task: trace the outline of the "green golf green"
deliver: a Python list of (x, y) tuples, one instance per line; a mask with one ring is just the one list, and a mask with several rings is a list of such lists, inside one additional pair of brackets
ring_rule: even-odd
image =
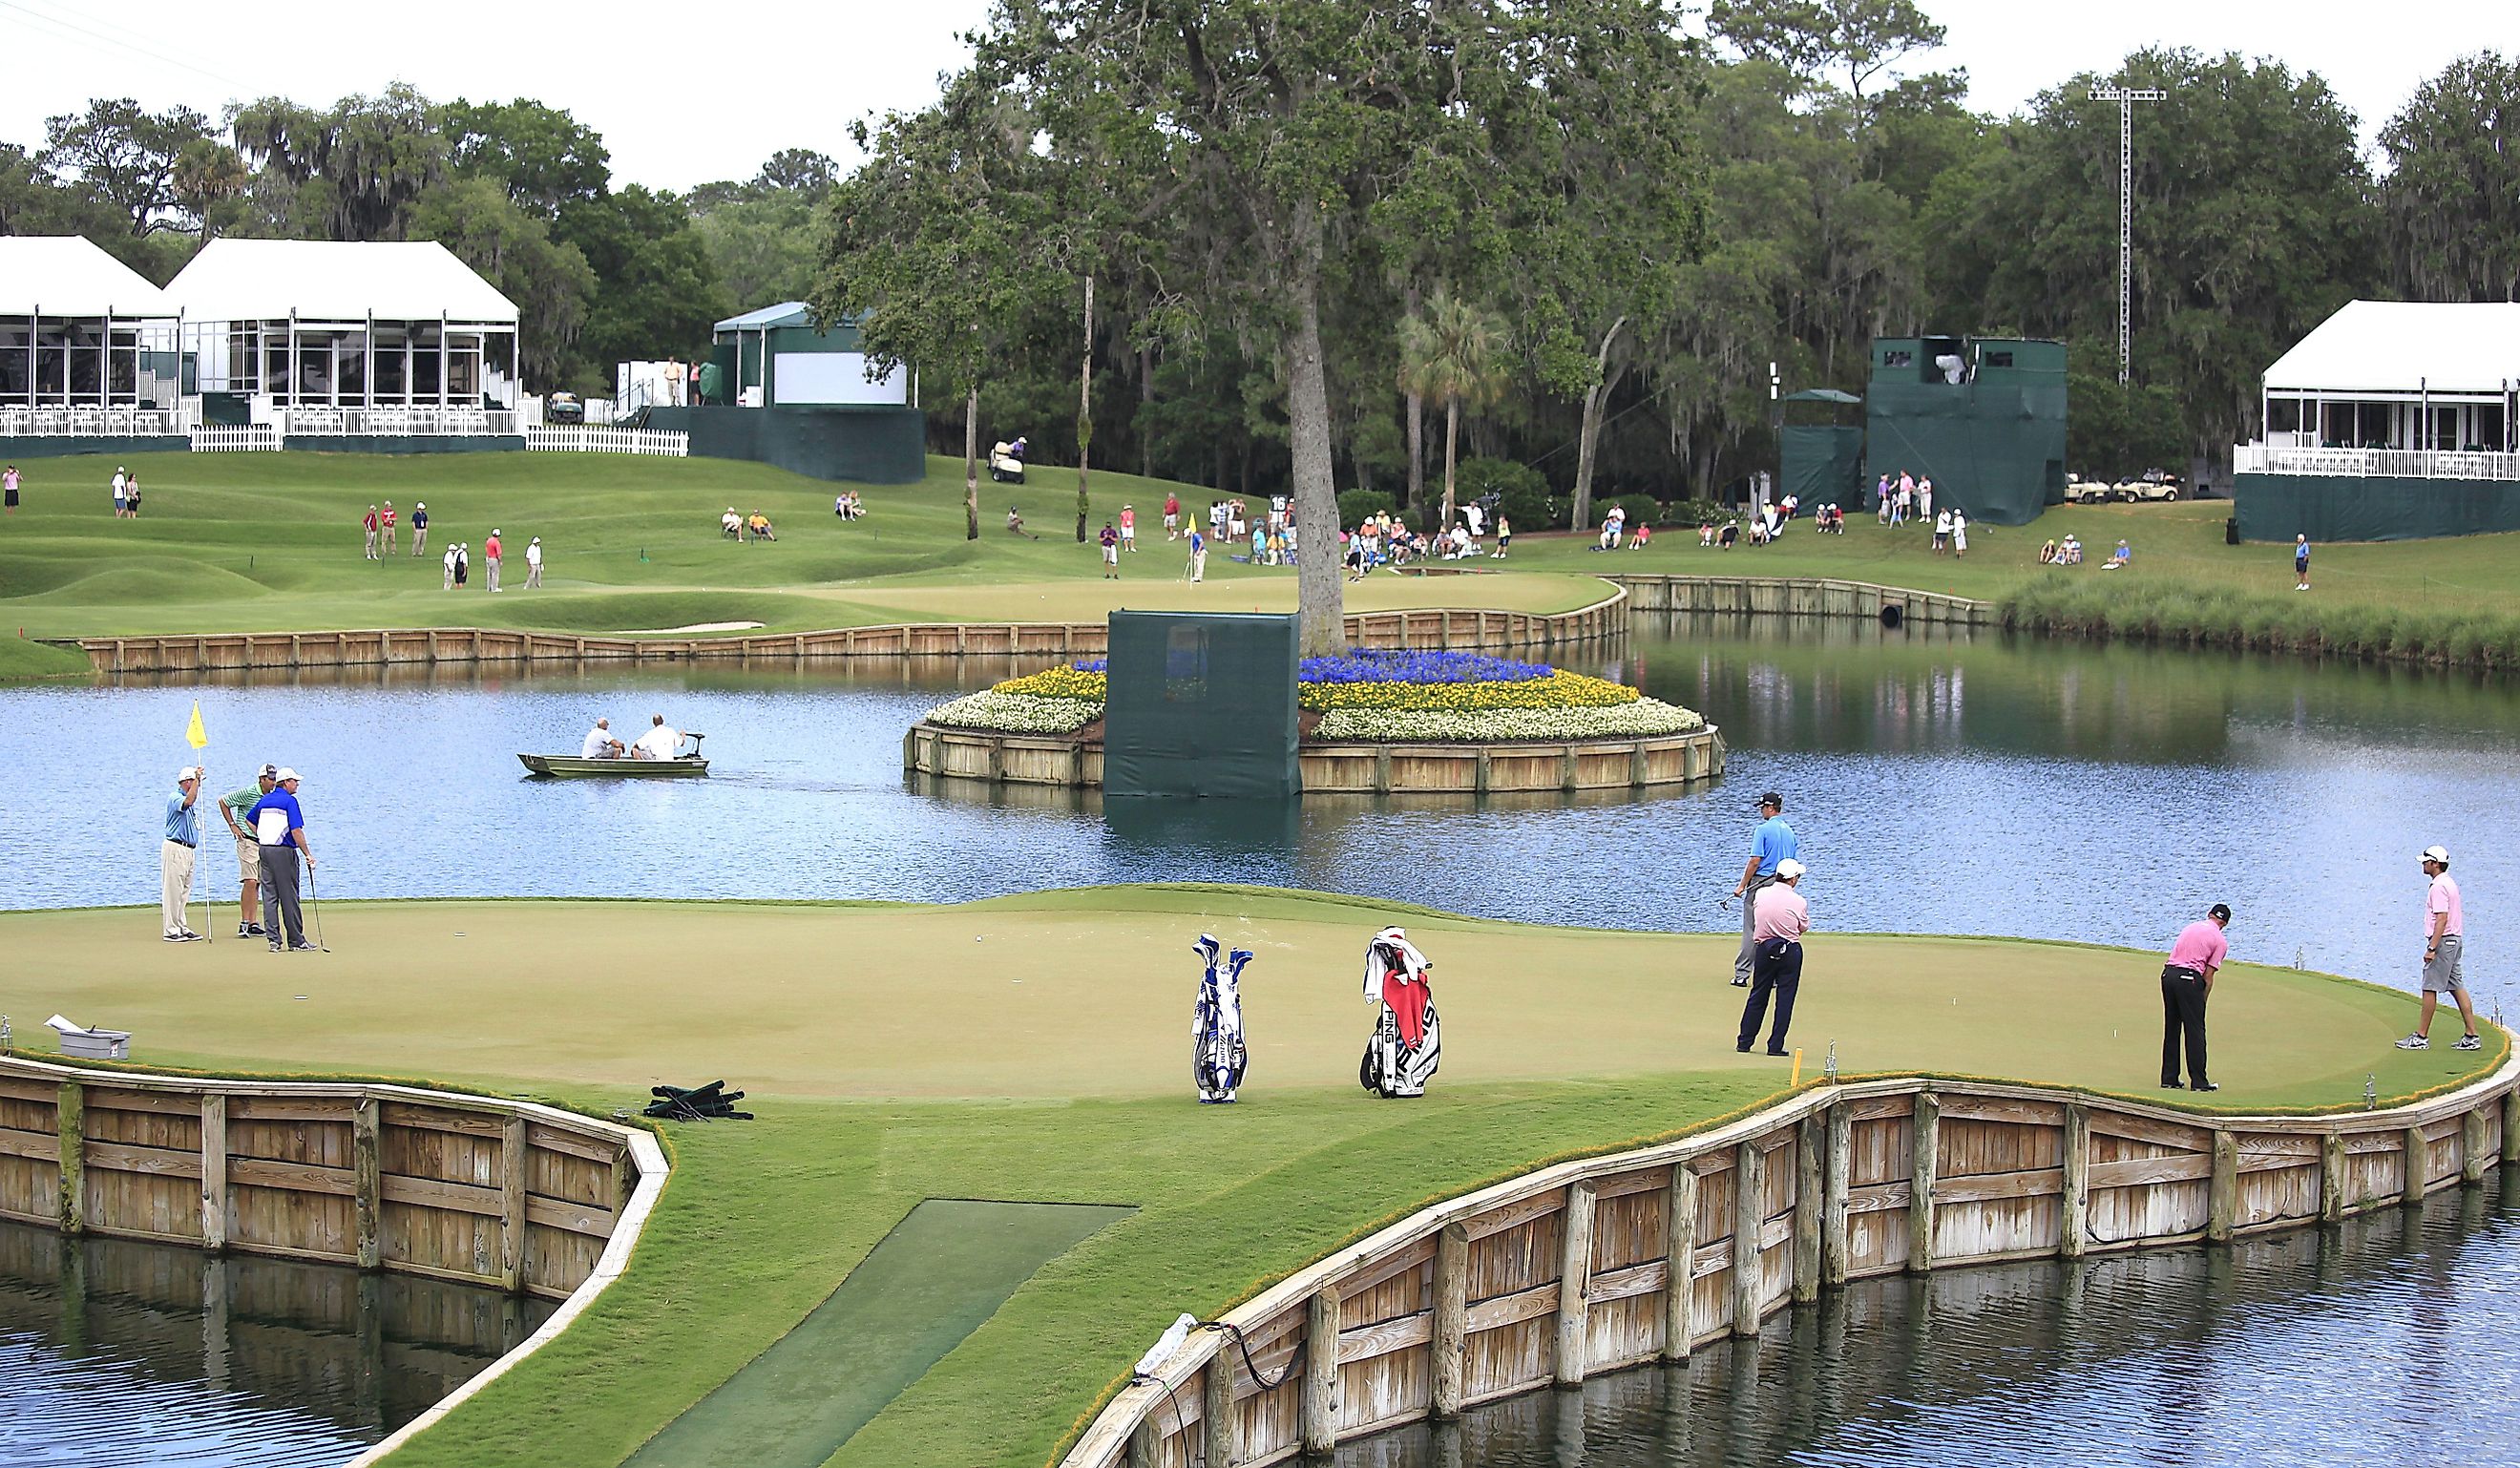
[[(1732, 936), (1540, 928), (1316, 893), (1167, 885), (1049, 892), (956, 906), (464, 901), (327, 905), (331, 956), (273, 956), (249, 945), (162, 946), (150, 913), (112, 910), (0, 914), (0, 939), (18, 958), (0, 981), (0, 1012), (62, 1012), (134, 1031), (136, 1059), (255, 1072), (387, 1074), (534, 1093), (609, 1114), (658, 1080), (744, 1086), (761, 1121), (670, 1130), (676, 1172), (624, 1277), (553, 1343), (419, 1438), (398, 1463), (613, 1468), (809, 1319), (918, 1204), (929, 1198), (990, 1198), (1138, 1209), (1047, 1261), (920, 1373), (913, 1331), (870, 1313), (868, 1346), (915, 1376), (827, 1459), (838, 1465), (1039, 1465), (1055, 1455), (1177, 1312), (1210, 1315), (1385, 1221), (1536, 1164), (1694, 1131), (1782, 1091), (1791, 1063), (1733, 1053)], [(1816, 934), (1795, 1030), (1810, 1073), (1831, 1040), (1847, 1067), (2021, 1078), (2156, 1098), (2159, 956), (2060, 943)], [(2226, 1108), (2360, 1107), (2366, 1074), (2387, 1101), (2490, 1071), (2509, 1052), (2499, 1029), (2482, 1053), (2396, 1051), (2412, 1004), (2406, 995), (2318, 974), (2239, 965), (2216, 988), (2216, 1068)], [(1366, 938), (1399, 920), (1431, 957), (1448, 1039), (1444, 1070), (1422, 1102), (1380, 1103), (1353, 1082), (1372, 1015), (1358, 987)], [(1189, 1096), (1186, 1054), (1199, 931), (1259, 952), (1242, 985), (1254, 1057), (1240, 1106), (1199, 1107)], [(698, 1453), (704, 1414), (664, 1444)], [(727, 1437), (715, 1455), (748, 1462), (752, 1440)]]

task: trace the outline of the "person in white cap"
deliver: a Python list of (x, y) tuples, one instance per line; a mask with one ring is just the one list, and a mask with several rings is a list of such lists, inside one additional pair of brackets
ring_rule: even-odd
[(528, 589), (541, 587), (542, 554), (538, 536), (530, 539), (524, 555), (528, 569), (528, 576), (525, 585)]
[(2482, 1048), (2472, 1001), (2462, 976), (2463, 912), (2459, 889), (2449, 873), (2450, 855), (2444, 846), (2434, 845), (2420, 853), (2421, 867), (2429, 880), (2425, 909), (2426, 945), (2422, 968), (2419, 1025), (2416, 1030), (2396, 1044), (2403, 1049), (2423, 1049), (2429, 1046), (2428, 1035), (2442, 992), (2452, 995), (2464, 1020), (2465, 1032), (2452, 1047), (2463, 1051)]
[(188, 766), (177, 772), (177, 790), (166, 802), (164, 838), (161, 843), (161, 925), (164, 942), (199, 942), (204, 936), (189, 928), (188, 907), (201, 834), (200, 813), (196, 807), (203, 773), (199, 767)]
[(441, 558), (443, 569), (442, 590), (450, 591), (454, 589), (456, 572), (458, 563), (458, 553), (456, 545), (450, 544), (445, 548)]
[(279, 768), (270, 762), (261, 766), (254, 782), (221, 798), (218, 809), (236, 843), (240, 872), (238, 938), (265, 935), (259, 919), (260, 856), (258, 847), (248, 816), (254, 805), (276, 785)]
[(282, 768), (276, 774), (275, 787), (256, 802), (249, 814), (259, 847), (264, 926), (272, 953), (288, 949), (312, 952), (316, 946), (305, 941), (299, 905), (299, 860), (310, 873), (316, 864), (305, 836), (303, 817), (296, 796), (301, 778), (293, 769)]
[(501, 584), (502, 543), (500, 530), (494, 528), (485, 542), (483, 555), (485, 561), (487, 589), (495, 594), (502, 590)]
[(418, 557), (422, 556), (426, 546), (429, 520), (426, 502), (417, 502), (412, 518), (413, 533), (412, 556)]
[(1807, 903), (1798, 893), (1798, 882), (1805, 869), (1798, 860), (1789, 857), (1777, 862), (1771, 881), (1757, 889), (1754, 899), (1755, 973), (1736, 1038), (1736, 1051), (1749, 1052), (1774, 996), (1775, 1015), (1767, 1045), (1768, 1055), (1786, 1056), (1785, 1039), (1792, 1018), (1803, 963), (1802, 938), (1809, 926)]

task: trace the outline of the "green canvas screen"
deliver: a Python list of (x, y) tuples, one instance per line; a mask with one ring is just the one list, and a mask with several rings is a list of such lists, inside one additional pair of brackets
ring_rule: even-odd
[(1116, 611), (1109, 615), (1103, 785), (1105, 796), (1180, 795), (1249, 799), (1292, 796), (1301, 792), (1296, 697), (1297, 619), (1283, 615)]
[[(2068, 407), (2064, 346), (2031, 338), (1926, 337), (1875, 339), (1867, 400), (1868, 420), (1866, 485), (1906, 472), (1934, 480), (1937, 507), (1954, 506), (1992, 525), (2024, 525), (2063, 499)], [(1958, 362), (1962, 380), (1950, 381), (1948, 363)]]

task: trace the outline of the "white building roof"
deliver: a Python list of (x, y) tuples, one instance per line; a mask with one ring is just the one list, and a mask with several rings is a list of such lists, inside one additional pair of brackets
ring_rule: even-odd
[(34, 313), (61, 317), (166, 317), (175, 314), (160, 289), (82, 236), (0, 236), (0, 315), (13, 316)]
[(2506, 381), (2520, 381), (2520, 303), (2444, 303), (2354, 300), (2345, 305), (2266, 370), (2264, 381), (2269, 393), (2404, 393), (2497, 394)]
[(206, 245), (166, 289), (166, 296), (190, 322), (218, 322), (286, 319), (293, 312), (302, 319), (350, 321), (369, 316), (391, 320), (451, 320), (472, 323), (509, 323), (517, 320), (517, 306), (437, 242), (382, 242), (363, 243), (217, 239)]

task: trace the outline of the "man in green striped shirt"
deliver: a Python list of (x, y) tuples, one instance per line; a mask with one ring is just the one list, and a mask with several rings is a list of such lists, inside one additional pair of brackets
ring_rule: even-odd
[(264, 931), (258, 921), (259, 855), (257, 839), (246, 821), (248, 812), (274, 785), (278, 767), (267, 763), (261, 767), (255, 783), (222, 797), (217, 808), (235, 838), (240, 865), (241, 888), (239, 937), (261, 936)]

